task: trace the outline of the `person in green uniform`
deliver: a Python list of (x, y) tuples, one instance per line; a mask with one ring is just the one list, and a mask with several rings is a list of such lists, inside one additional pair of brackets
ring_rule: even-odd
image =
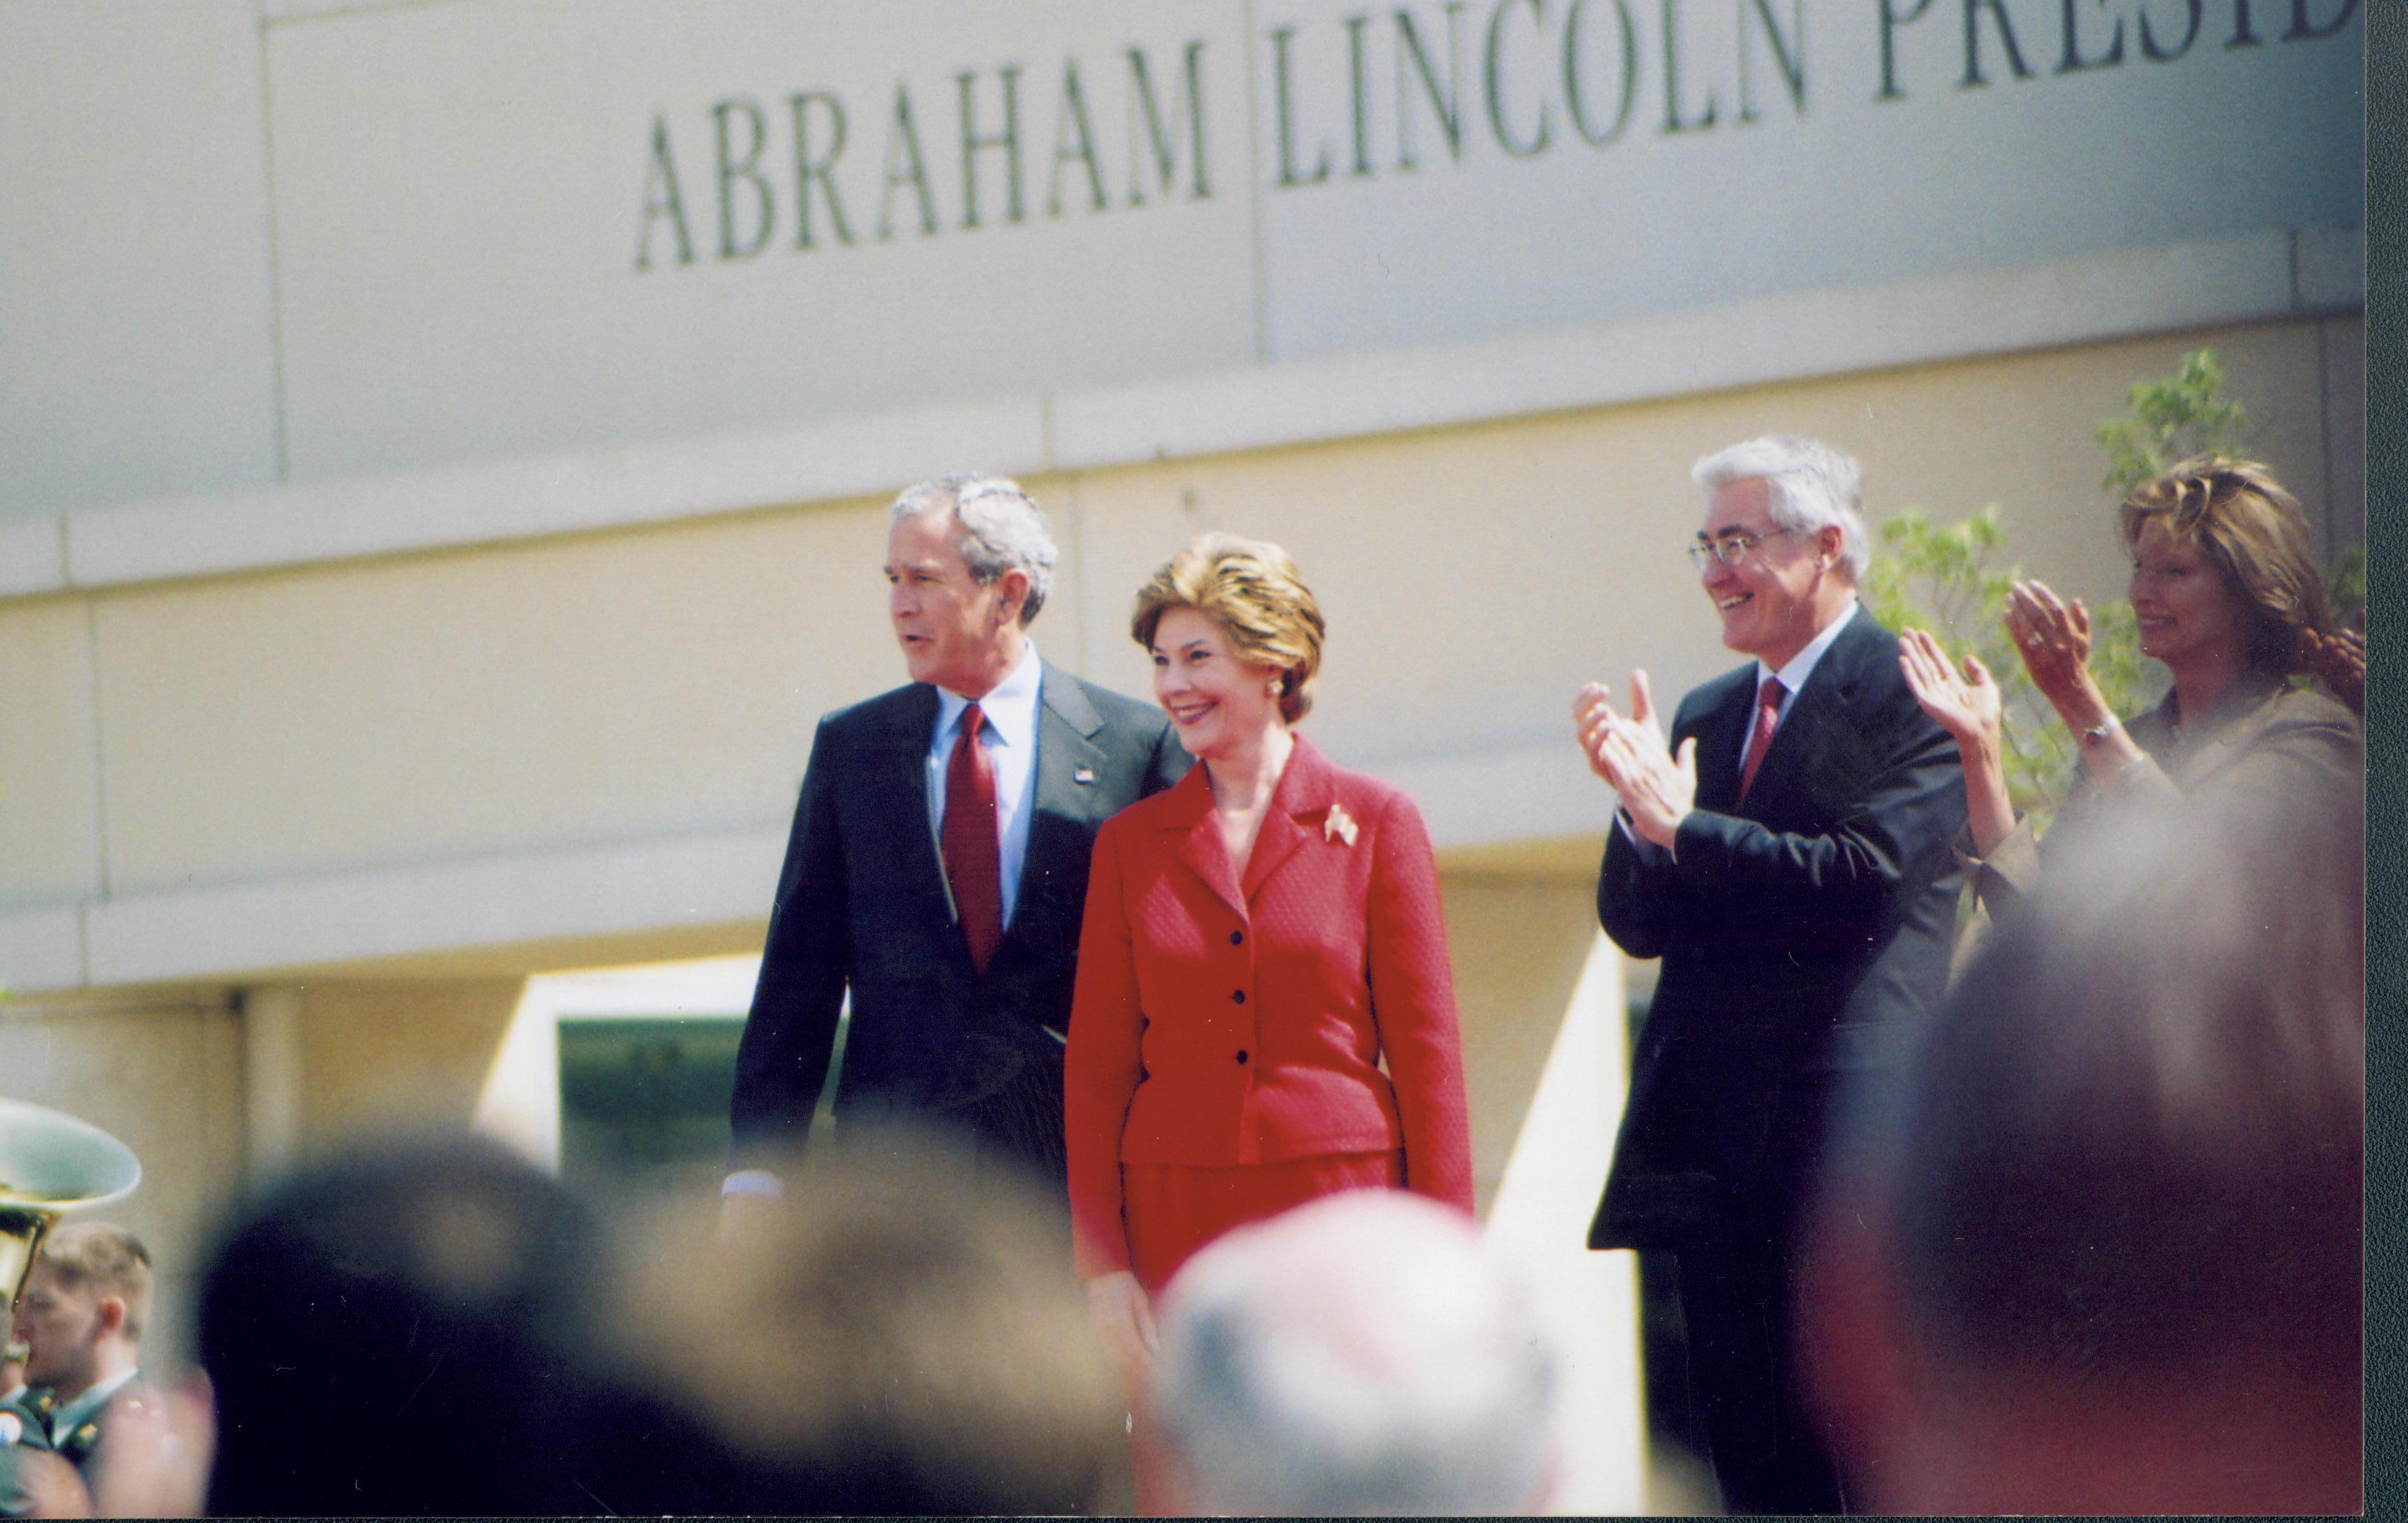
[(47, 1393), (29, 1387), (22, 1377), (26, 1345), (12, 1338), (0, 1352), (0, 1516), (22, 1516), (32, 1511), (34, 1495), (24, 1475), (20, 1455), (26, 1452), (45, 1452), (50, 1448), (48, 1427), (50, 1403)]
[(139, 1344), (151, 1297), (151, 1264), (147, 1249), (127, 1228), (105, 1222), (76, 1222), (51, 1232), (29, 1273), (17, 1306), (15, 1333), (29, 1345), (23, 1378), (31, 1386), (47, 1388), (56, 1404), (49, 1415), (49, 1440), (54, 1450), (82, 1471), (101, 1439), (109, 1401), (138, 1380)]

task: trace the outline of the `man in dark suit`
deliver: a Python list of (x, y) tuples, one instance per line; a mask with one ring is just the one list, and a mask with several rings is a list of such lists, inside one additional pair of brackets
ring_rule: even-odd
[(1062, 1059), (1094, 834), (1104, 819), (1182, 774), (1187, 762), (1160, 711), (1095, 687), (1040, 660), (1026, 632), (1049, 593), (1056, 552), (1041, 513), (1011, 481), (957, 475), (910, 487), (893, 504), (887, 556), (891, 616), (912, 683), (824, 718), (813, 744), (772, 913), (759, 982), (740, 1046), (733, 1098), (730, 1201), (781, 1189), (766, 1164), (800, 1147), (824, 1085), (848, 990), (852, 1012), (834, 1107), (838, 1123), (906, 1120), (951, 1130), (986, 1158), (1026, 1167), (1063, 1190)]
[(1663, 958), (1660, 981), (1633, 1060), (1633, 1082), (1590, 1247), (1670, 1250), (1677, 1259), (1694, 1391), (1729, 1512), (1841, 1511), (1843, 1500), (1824, 1438), (1801, 1402), (1790, 1335), (1796, 1244), (1838, 1072), (1885, 1062), (1909, 1023), (1937, 1008), (1945, 989), (1958, 880), (1950, 843), (1966, 814), (1955, 747), (1919, 710), (1900, 673), (1898, 641), (1856, 601), (1868, 551), (1854, 460), (1812, 439), (1783, 436), (1752, 440), (1701, 460), (1693, 473), (1710, 502), (1692, 553), (1729, 648), (1756, 659), (1685, 697), (1666, 744), (1643, 672), (1634, 674), (1628, 716), (1593, 683), (1576, 706), (1584, 753), (1621, 803), (1599, 877), (1598, 910), (1606, 932), (1629, 955)]

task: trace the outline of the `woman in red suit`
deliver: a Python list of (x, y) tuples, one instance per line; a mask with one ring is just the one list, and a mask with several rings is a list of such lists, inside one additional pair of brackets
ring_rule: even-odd
[(1309, 709), (1325, 625), (1286, 553), (1271, 544), (1210, 534), (1175, 556), (1140, 591), (1131, 632), (1154, 659), (1156, 695), (1198, 765), (1176, 786), (1127, 808), (1101, 827), (1095, 848), (1065, 1065), (1069, 1189), (1079, 1265), (1100, 1331), (1136, 1378), (1152, 1359), (1152, 1300), (1189, 1255), (1221, 1233), (1323, 1195), (1357, 1187), (1407, 1188), (1471, 1213), (1473, 1197), (1459, 1039), (1432, 851), (1418, 810), (1396, 788), (1334, 766), (1291, 729)]

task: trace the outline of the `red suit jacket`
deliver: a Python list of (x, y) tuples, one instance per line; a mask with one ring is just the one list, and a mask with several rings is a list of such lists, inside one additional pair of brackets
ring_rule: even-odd
[(1401, 791), (1334, 766), (1299, 737), (1259, 831), (1241, 884), (1235, 880), (1200, 766), (1171, 789), (1125, 808), (1098, 831), (1091, 870), (1066, 1060), (1066, 1116), (1070, 1193), (1082, 1277), (1127, 1268), (1121, 1166), (1125, 1163), (1226, 1167), (1330, 1154), (1404, 1150), (1407, 1187), (1470, 1212), (1473, 1196), (1460, 1044), (1434, 860), (1420, 812)]

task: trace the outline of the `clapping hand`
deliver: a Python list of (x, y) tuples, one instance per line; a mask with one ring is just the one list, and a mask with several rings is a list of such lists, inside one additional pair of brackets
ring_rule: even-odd
[(2037, 580), (2014, 582), (2005, 616), (2007, 629), (2035, 686), (2074, 730), (2086, 728), (2107, 711), (2086, 669), (2092, 643), (2090, 617), (2081, 598), (2064, 600)]
[(1694, 738), (1684, 741), (1677, 757), (1670, 752), (1656, 716), (1646, 675), (1642, 669), (1632, 674), (1630, 713), (1627, 718), (1614, 709), (1609, 688), (1599, 683), (1584, 684), (1575, 698), (1574, 714), (1581, 748), (1593, 771), (1613, 787), (1634, 830), (1644, 840), (1670, 850), (1680, 823), (1693, 810), (1697, 784)]
[(1961, 673), (1952, 667), (1944, 652), (1928, 632), (1910, 628), (1899, 636), (1901, 672), (1922, 710), (1960, 745), (1995, 749), (2000, 742), (2003, 707), (2001, 690), (1980, 659), (1969, 653), (1963, 659)]

